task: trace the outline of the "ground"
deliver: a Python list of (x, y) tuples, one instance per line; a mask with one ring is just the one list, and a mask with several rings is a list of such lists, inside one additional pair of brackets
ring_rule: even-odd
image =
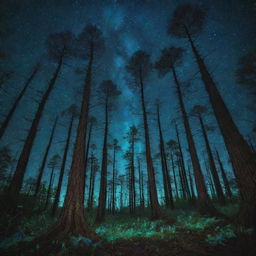
[[(256, 251), (253, 245), (253, 239), (252, 230), (235, 226), (221, 219), (204, 217), (199, 215), (195, 211), (191, 210), (178, 210), (166, 212), (171, 217), (165, 220), (152, 221), (147, 217), (148, 213), (139, 212), (136, 216), (130, 217), (128, 213), (124, 211), (113, 216), (109, 214), (105, 222), (97, 226), (93, 224), (95, 212), (87, 212), (87, 217), (92, 226), (102, 239), (102, 242), (93, 244), (89, 238), (82, 237), (76, 238), (71, 236), (64, 242), (56, 248), (52, 255), (66, 255), (77, 256), (81, 255), (108, 256), (165, 256), (220, 256), (252, 256), (256, 255)], [(47, 229), (55, 220), (49, 217), (48, 213), (46, 212), (41, 214), (22, 218), (20, 223), (14, 235), (3, 238), (0, 244), (0, 255), (42, 255), (38, 252), (32, 250), (23, 254), (20, 252), (23, 245), (30, 241), (39, 234)], [(224, 211), (233, 210), (234, 206), (229, 207)]]

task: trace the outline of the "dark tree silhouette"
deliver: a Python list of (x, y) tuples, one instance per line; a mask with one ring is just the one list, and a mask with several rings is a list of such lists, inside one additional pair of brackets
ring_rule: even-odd
[(38, 174), (36, 181), (34, 195), (36, 197), (39, 191), (39, 190), (41, 183), (42, 178), (45, 168), (49, 152), (50, 149), (52, 144), (53, 139), (57, 124), (58, 120), (58, 117), (56, 117), (56, 118), (53, 125), (50, 135), (48, 143), (46, 147), (46, 148), (43, 159), (42, 160), (41, 166), (40, 166)]
[(112, 173), (112, 191), (111, 193), (112, 197), (112, 201), (111, 206), (112, 204), (111, 213), (114, 214), (115, 214), (116, 208), (116, 183), (117, 177), (116, 160), (116, 156), (117, 152), (121, 150), (121, 147), (117, 144), (119, 143), (117, 139), (114, 139), (111, 146), (113, 149), (113, 155), (112, 166), (113, 164)]
[(138, 131), (137, 127), (133, 125), (134, 126), (131, 126), (126, 134), (125, 138), (128, 140), (129, 144), (129, 149), (126, 153), (125, 155), (125, 159), (128, 160), (129, 178), (129, 206), (130, 214), (134, 214), (135, 213), (136, 205), (136, 200), (135, 181), (135, 144), (137, 140), (138, 142)]
[(79, 119), (74, 146), (72, 161), (68, 182), (67, 191), (62, 209), (61, 210), (60, 215), (57, 221), (48, 231), (37, 238), (33, 242), (33, 244), (41, 244), (45, 254), (51, 250), (52, 239), (61, 241), (71, 233), (76, 237), (84, 236), (95, 240), (99, 239), (97, 235), (89, 226), (84, 214), (84, 198), (85, 166), (85, 156), (86, 132), (88, 120), (88, 112), (90, 101), (92, 78), (92, 72), (95, 54), (100, 50), (103, 40), (101, 32), (98, 28), (92, 25), (87, 25), (78, 37), (76, 48), (76, 56), (80, 58), (88, 60), (85, 75), (84, 87), (83, 90), (81, 107), (79, 113)]
[(89, 192), (87, 205), (88, 209), (94, 208), (93, 207), (94, 199), (95, 181), (96, 175), (99, 169), (98, 159), (96, 157), (94, 151), (96, 149), (96, 145), (94, 144), (92, 144), (91, 147), (91, 154), (89, 159), (90, 163), (91, 170), (90, 171), (89, 188)]
[[(88, 121), (89, 125), (89, 129), (87, 139), (86, 151), (85, 156), (85, 180), (87, 179), (87, 168), (89, 152), (91, 140), (93, 127), (97, 124), (97, 119), (95, 117), (91, 116)], [(85, 185), (85, 181), (84, 183), (84, 199), (85, 197), (85, 191), (86, 193)]]
[(2, 123), (0, 129), (0, 139), (1, 139), (5, 132), (8, 126), (9, 122), (10, 122), (17, 107), (19, 103), (23, 97), (27, 89), (31, 82), (34, 78), (38, 71), (40, 67), (40, 65), (38, 64), (36, 64), (31, 74), (25, 83), (25, 84), (19, 95), (14, 102), (10, 110), (5, 119)]
[(184, 157), (181, 145), (179, 132), (177, 124), (175, 122), (175, 128), (177, 140), (178, 152), (176, 152), (176, 153), (178, 160), (178, 165), (180, 172), (180, 176), (182, 188), (183, 196), (184, 199), (188, 199), (191, 198), (191, 197), (188, 184), (187, 176), (186, 172), (185, 165)]
[(217, 170), (215, 163), (213, 154), (211, 149), (210, 144), (207, 133), (207, 128), (204, 123), (203, 116), (207, 112), (207, 108), (205, 106), (199, 105), (195, 105), (192, 110), (191, 113), (197, 117), (200, 123), (201, 128), (204, 140), (206, 147), (206, 152), (207, 152), (210, 169), (214, 184), (217, 196), (220, 203), (223, 204), (225, 203), (225, 197), (222, 188), (221, 184)]
[(56, 168), (59, 168), (61, 160), (61, 157), (57, 154), (55, 154), (50, 160), (48, 164), (48, 168), (52, 169), (51, 170), (51, 171), (47, 193), (45, 204), (45, 208), (46, 210), (49, 203), (51, 196), (52, 188), (54, 180), (54, 172)]
[(175, 84), (180, 108), (187, 139), (194, 172), (195, 179), (198, 196), (198, 203), (199, 211), (204, 214), (205, 213), (213, 213), (214, 209), (208, 196), (206, 187), (200, 164), (195, 145), (190, 126), (182, 95), (181, 89), (181, 85), (176, 72), (176, 65), (180, 64), (183, 53), (183, 48), (169, 47), (171, 48), (165, 48), (162, 52), (160, 59), (156, 62), (155, 67), (160, 72), (158, 73), (164, 75), (168, 72), (172, 73)]
[(208, 70), (204, 60), (198, 50), (192, 37), (201, 31), (205, 21), (205, 12), (199, 5), (185, 4), (177, 7), (171, 20), (168, 27), (168, 32), (178, 37), (188, 39), (201, 75), (201, 78), (204, 84), (206, 92), (207, 92), (217, 120), (227, 148), (230, 157), (233, 164), (234, 171), (238, 184), (241, 196), (242, 202), (237, 221), (246, 226), (256, 225), (255, 221), (256, 209), (256, 174), (255, 176), (256, 168), (256, 160), (248, 144), (238, 129), (223, 99), (220, 94), (218, 89), (209, 71)]
[(65, 170), (68, 152), (70, 145), (70, 143), (72, 131), (74, 119), (78, 117), (78, 109), (76, 105), (71, 105), (71, 106), (61, 114), (70, 116), (69, 126), (68, 128), (65, 146), (64, 149), (60, 171), (60, 173), (58, 181), (56, 193), (54, 199), (54, 201), (51, 214), (54, 216), (58, 207), (61, 191), (64, 174)]
[(140, 206), (144, 211), (145, 206), (145, 202), (144, 189), (144, 175), (143, 171), (141, 167), (141, 158), (139, 157), (137, 157), (137, 161), (139, 180), (140, 196)]
[(224, 184), (226, 195), (230, 198), (232, 198), (232, 193), (229, 183), (226, 172), (224, 169), (223, 164), (220, 158), (218, 151), (216, 149), (216, 155), (219, 166), (221, 171), (222, 177), (223, 182)]
[(148, 182), (151, 210), (151, 215), (152, 219), (159, 219), (162, 215), (159, 204), (158, 199), (157, 191), (156, 187), (155, 174), (151, 152), (151, 148), (149, 134), (148, 120), (145, 101), (144, 88), (144, 82), (149, 73), (151, 69), (150, 56), (146, 52), (142, 51), (136, 51), (131, 57), (126, 67), (127, 70), (135, 80), (136, 85), (135, 86), (139, 88), (140, 92), (140, 98), (143, 115), (143, 121), (145, 141), (146, 153), (146, 157), (148, 176)]
[(157, 106), (157, 119), (159, 134), (159, 143), (161, 160), (162, 170), (163, 182), (165, 197), (165, 201), (166, 207), (171, 207), (169, 208), (174, 209), (173, 193), (172, 190), (170, 177), (168, 167), (166, 156), (165, 145), (162, 130), (160, 116), (160, 108), (158, 103)]
[(104, 80), (100, 85), (99, 92), (103, 96), (103, 100), (105, 116), (104, 138), (103, 144), (102, 155), (101, 175), (100, 182), (99, 203), (98, 205), (96, 218), (95, 222), (101, 222), (104, 220), (105, 214), (106, 205), (107, 191), (107, 177), (108, 155), (108, 146), (109, 114), (110, 108), (117, 98), (121, 93), (117, 88), (117, 86), (110, 80)]
[(18, 201), (19, 194), (22, 184), (27, 165), (34, 141), (43, 112), (46, 104), (55, 84), (60, 73), (63, 62), (64, 59), (70, 57), (71, 47), (73, 38), (72, 33), (68, 32), (63, 32), (61, 33), (53, 34), (49, 36), (46, 42), (49, 56), (53, 61), (57, 62), (57, 66), (50, 80), (47, 88), (40, 101), (35, 115), (30, 128), (21, 153), (13, 176), (7, 193), (8, 200), (8, 207), (5, 208), (10, 212), (14, 212), (16, 208)]

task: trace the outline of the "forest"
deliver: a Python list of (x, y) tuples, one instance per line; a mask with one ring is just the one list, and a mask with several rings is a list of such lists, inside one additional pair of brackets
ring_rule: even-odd
[(5, 0), (0, 3), (0, 212), (0, 255), (28, 255), (155, 256), (175, 255), (180, 256), (256, 256), (256, 170), (256, 6), (253, 0), (202, 1), (168, 0), (111, 0), (9, 1)]

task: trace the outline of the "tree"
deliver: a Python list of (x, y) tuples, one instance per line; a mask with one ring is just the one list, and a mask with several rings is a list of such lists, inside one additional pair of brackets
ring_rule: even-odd
[(108, 146), (109, 116), (109, 112), (111, 107), (111, 103), (112, 105), (116, 99), (121, 93), (117, 88), (117, 86), (110, 80), (104, 80), (100, 85), (99, 89), (99, 93), (104, 96), (103, 97), (104, 110), (105, 116), (104, 137), (102, 153), (101, 175), (100, 182), (99, 202), (97, 210), (96, 220), (94, 221), (98, 222), (102, 222), (103, 221), (105, 216), (107, 189), (107, 181), (108, 151)]
[(144, 174), (141, 168), (141, 158), (139, 157), (137, 157), (138, 172), (139, 176), (139, 180), (140, 196), (140, 206), (144, 211), (145, 206), (145, 202), (144, 189)]
[(114, 214), (115, 214), (116, 208), (116, 182), (117, 178), (116, 161), (116, 153), (121, 150), (121, 147), (117, 144), (119, 143), (117, 139), (114, 139), (111, 146), (113, 149), (113, 159), (112, 164), (113, 162), (112, 175), (112, 194), (111, 192), (112, 198), (112, 204), (111, 213)]
[(54, 201), (51, 214), (54, 216), (58, 207), (61, 191), (64, 174), (65, 170), (68, 152), (70, 145), (70, 143), (72, 131), (74, 121), (78, 116), (78, 110), (77, 106), (73, 104), (61, 114), (66, 115), (67, 115), (70, 117), (69, 124), (67, 132), (66, 142), (65, 144), (63, 156), (61, 165), (59, 178), (58, 181), (56, 193), (54, 199)]
[(174, 209), (173, 194), (172, 190), (170, 177), (167, 162), (165, 149), (165, 145), (163, 137), (161, 124), (160, 115), (159, 104), (157, 104), (157, 119), (159, 134), (159, 143), (161, 160), (162, 170), (163, 182), (165, 197), (165, 201), (166, 207), (171, 207), (169, 208)]
[[(97, 119), (95, 117), (91, 116), (89, 119), (89, 129), (87, 139), (86, 151), (85, 156), (85, 180), (86, 178), (87, 165), (88, 161), (89, 151), (91, 141), (91, 137), (92, 131), (94, 125), (97, 124)], [(84, 184), (84, 194), (85, 192), (85, 182)], [(84, 196), (85, 198), (85, 195)]]
[(55, 169), (60, 167), (61, 157), (57, 154), (55, 154), (50, 160), (48, 164), (48, 168), (51, 168), (51, 172), (50, 176), (49, 183), (47, 191), (47, 195), (45, 205), (45, 209), (46, 209), (49, 203), (49, 201), (51, 197), (52, 186), (54, 181), (54, 173)]
[(53, 125), (50, 135), (49, 139), (44, 155), (41, 165), (39, 169), (38, 175), (36, 181), (34, 195), (34, 197), (36, 197), (39, 191), (43, 174), (47, 160), (50, 148), (51, 148), (52, 143), (53, 139), (57, 124), (58, 118), (57, 116), (56, 118)]
[(227, 176), (225, 171), (221, 160), (219, 154), (217, 150), (216, 149), (216, 153), (217, 161), (218, 161), (222, 176), (222, 179), (224, 184), (226, 195), (230, 198), (232, 198), (232, 193), (229, 183)]
[(65, 198), (64, 203), (57, 221), (48, 231), (37, 238), (32, 242), (35, 244), (41, 244), (43, 248), (44, 253), (46, 253), (51, 249), (52, 239), (62, 241), (68, 234), (72, 233), (73, 236), (78, 237), (84, 236), (96, 241), (99, 239), (96, 233), (90, 229), (84, 214), (84, 200), (85, 164), (85, 155), (86, 133), (88, 118), (88, 110), (89, 108), (92, 83), (92, 72), (95, 55), (98, 53), (102, 45), (103, 40), (101, 31), (95, 26), (91, 25), (87, 25), (83, 30), (78, 37), (76, 47), (78, 50), (76, 56), (83, 59), (88, 60), (85, 74), (85, 78), (82, 98), (82, 102), (79, 113), (79, 118), (76, 136), (74, 145), (72, 161), (70, 173), (68, 181), (67, 192)]
[(17, 163), (16, 169), (13, 176), (7, 192), (8, 202), (7, 210), (11, 213), (15, 211), (17, 205), (19, 194), (28, 162), (32, 148), (37, 132), (40, 121), (46, 104), (55, 84), (60, 73), (61, 69), (64, 59), (70, 57), (71, 47), (73, 38), (72, 33), (68, 32), (64, 32), (60, 33), (49, 35), (49, 36), (46, 42), (48, 51), (49, 58), (58, 63), (46, 90), (41, 99), (27, 136), (21, 153)]
[(89, 188), (89, 192), (87, 204), (88, 209), (94, 208), (93, 207), (94, 199), (94, 195), (95, 181), (96, 175), (99, 169), (98, 159), (96, 157), (94, 151), (96, 149), (96, 145), (94, 144), (92, 144), (91, 147), (91, 155), (89, 159), (91, 169), (90, 171)]
[(166, 48), (162, 50), (162, 54), (159, 60), (156, 62), (155, 67), (158, 70), (160, 75), (164, 75), (168, 72), (172, 73), (175, 84), (179, 105), (181, 111), (183, 123), (185, 130), (188, 144), (189, 148), (189, 152), (191, 157), (192, 163), (198, 195), (198, 206), (199, 210), (202, 214), (209, 213), (213, 213), (214, 211), (213, 207), (208, 196), (205, 183), (200, 164), (190, 126), (182, 95), (181, 86), (176, 70), (177, 65), (181, 63), (181, 59), (183, 54), (183, 48), (169, 47), (171, 48)]
[(151, 209), (151, 215), (152, 219), (156, 219), (160, 218), (162, 214), (161, 214), (156, 187), (155, 174), (151, 152), (151, 147), (150, 143), (149, 134), (148, 120), (145, 101), (144, 88), (144, 82), (149, 73), (151, 69), (150, 56), (144, 51), (139, 50), (135, 52), (131, 57), (127, 64), (126, 69), (135, 80), (136, 86), (140, 91), (140, 101), (142, 109), (143, 115), (143, 121), (145, 141), (147, 169), (148, 173), (149, 190)]
[(14, 159), (11, 152), (10, 148), (6, 146), (5, 146), (1, 148), (0, 149), (0, 183), (5, 183), (8, 177), (8, 171), (14, 160)]
[(177, 124), (175, 122), (175, 127), (177, 140), (178, 152), (176, 150), (176, 155), (178, 159), (178, 165), (180, 172), (180, 178), (182, 187), (183, 197), (185, 199), (191, 198), (191, 197), (188, 184), (187, 176), (185, 166), (184, 156), (182, 150), (180, 139), (180, 137)]
[(184, 4), (177, 7), (171, 20), (168, 27), (168, 32), (180, 38), (187, 38), (189, 42), (198, 66), (205, 89), (208, 95), (221, 131), (230, 157), (233, 164), (234, 171), (238, 184), (241, 196), (242, 202), (237, 221), (246, 226), (255, 225), (256, 205), (256, 174), (255, 176), (256, 168), (256, 160), (248, 144), (238, 129), (223, 99), (220, 94), (215, 82), (207, 68), (207, 67), (193, 40), (192, 36), (196, 35), (202, 30), (205, 19), (205, 12), (200, 6), (191, 4)]
[[(14, 113), (16, 110), (27, 89), (29, 85), (30, 85), (38, 71), (39, 71), (40, 67), (40, 65), (38, 64), (36, 64), (32, 71), (32, 72), (26, 81), (24, 86), (20, 93), (14, 102), (10, 110), (5, 119), (2, 123), (0, 129), (0, 139), (2, 138), (8, 126), (8, 125), (12, 118)], [(0, 83), (1, 85), (1, 81)]]
[(174, 155), (173, 157), (174, 151), (176, 151), (178, 149), (178, 145), (176, 141), (172, 140), (170, 140), (166, 143), (167, 145), (167, 147), (170, 152), (169, 151), (169, 155), (168, 153), (171, 162), (171, 166), (173, 175), (173, 179), (176, 193), (176, 198), (179, 198), (178, 187), (177, 179), (176, 176), (174, 160)]
[(134, 214), (135, 213), (136, 203), (136, 199), (135, 180), (135, 144), (137, 140), (138, 142), (138, 131), (137, 127), (133, 125), (134, 126), (130, 126), (128, 132), (127, 132), (125, 137), (128, 141), (129, 144), (129, 148), (126, 152), (124, 157), (127, 161), (128, 160), (129, 180), (129, 206), (130, 214)]
[(207, 128), (204, 123), (202, 115), (206, 114), (207, 110), (208, 109), (204, 106), (200, 105), (195, 105), (192, 110), (191, 113), (197, 117), (200, 123), (201, 128), (204, 140), (206, 146), (206, 150), (210, 167), (211, 174), (213, 178), (213, 180), (217, 195), (218, 199), (221, 204), (225, 204), (225, 197), (222, 189), (221, 184), (217, 170), (214, 159), (207, 133)]

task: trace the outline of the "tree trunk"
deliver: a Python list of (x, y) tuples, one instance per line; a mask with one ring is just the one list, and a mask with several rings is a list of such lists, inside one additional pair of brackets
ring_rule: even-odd
[(9, 212), (15, 212), (18, 203), (20, 188), (21, 190), (23, 180), (28, 162), (34, 141), (42, 115), (44, 109), (49, 96), (53, 89), (61, 69), (63, 61), (62, 56), (59, 61), (55, 71), (49, 83), (48, 87), (41, 100), (31, 126), (21, 153), (17, 164), (15, 172), (12, 178), (12, 180), (8, 189), (7, 195), (8, 199), (8, 208), (7, 206)]
[(157, 118), (159, 134), (159, 141), (161, 160), (162, 169), (163, 183), (164, 187), (165, 201), (166, 207), (173, 209), (174, 209), (174, 206), (172, 189), (170, 181), (169, 171), (168, 170), (166, 156), (164, 143), (162, 131), (161, 126), (160, 116), (159, 109), (159, 105), (157, 105)]
[(105, 215), (106, 204), (107, 192), (107, 178), (108, 152), (108, 121), (108, 100), (107, 98), (105, 105), (105, 121), (104, 138), (102, 156), (102, 163), (101, 172), (100, 187), (99, 198), (98, 202), (99, 202), (97, 210), (96, 220), (95, 221), (99, 223), (103, 221), (104, 221)]
[(155, 174), (151, 153), (151, 149), (149, 135), (149, 131), (145, 104), (144, 93), (144, 86), (141, 73), (140, 74), (140, 82), (141, 100), (143, 115), (143, 121), (145, 137), (146, 154), (146, 158), (148, 175), (149, 192), (151, 209), (151, 215), (152, 219), (159, 219), (162, 215), (159, 204), (158, 199), (157, 191), (156, 189)]
[(184, 125), (190, 153), (191, 158), (193, 167), (196, 186), (198, 194), (198, 204), (199, 212), (202, 214), (211, 214), (215, 213), (215, 210), (211, 203), (210, 199), (207, 193), (206, 187), (204, 179), (197, 154), (195, 145), (187, 115), (183, 101), (179, 82), (176, 74), (175, 69), (173, 66), (172, 71), (177, 91), (179, 103), (181, 109), (183, 121)]
[(45, 255), (51, 249), (52, 240), (57, 241), (61, 241), (70, 234), (76, 237), (86, 237), (91, 239), (94, 241), (98, 241), (99, 239), (98, 235), (90, 228), (84, 214), (84, 192), (83, 194), (84, 183), (85, 155), (86, 131), (88, 119), (88, 109), (90, 102), (92, 69), (93, 61), (93, 44), (92, 46), (86, 73), (85, 82), (79, 120), (75, 142), (71, 167), (65, 199), (60, 215), (57, 221), (48, 231), (37, 238), (32, 242), (35, 244), (40, 244), (40, 248), (43, 248)]
[(74, 118), (73, 114), (71, 117), (69, 126), (67, 136), (66, 143), (63, 156), (60, 172), (57, 188), (56, 192), (52, 209), (52, 216), (54, 216), (58, 207), (61, 191), (62, 185), (65, 169), (68, 152), (69, 147), (70, 143), (71, 136), (73, 124)]
[(179, 198), (178, 188), (176, 176), (175, 169), (174, 161), (172, 153), (170, 154), (172, 167), (173, 175), (174, 182), (176, 194), (176, 198)]
[[(93, 126), (91, 122), (90, 125), (88, 135), (86, 148), (85, 159), (85, 180), (87, 180), (87, 170), (88, 160), (89, 152), (91, 137), (92, 130), (92, 126)], [(84, 190), (83, 188), (84, 194), (84, 198), (85, 198), (86, 182), (84, 182)]]
[(37, 179), (36, 184), (34, 195), (34, 197), (36, 197), (39, 191), (43, 174), (45, 167), (47, 159), (54, 135), (58, 119), (58, 117), (56, 117), (50, 136), (46, 149), (42, 162), (42, 163), (39, 170)]
[(116, 154), (116, 147), (114, 144), (113, 151), (113, 165), (112, 180), (112, 208), (111, 210), (112, 214), (115, 214), (115, 178), (116, 180), (115, 170)]
[(225, 198), (221, 185), (217, 171), (213, 156), (207, 134), (202, 117), (199, 113), (199, 120), (201, 127), (202, 132), (206, 147), (208, 157), (210, 168), (211, 173), (212, 175), (215, 188), (217, 194), (218, 200), (221, 204), (225, 204)]
[(53, 180), (54, 174), (54, 170), (55, 168), (53, 167), (51, 172), (50, 179), (48, 187), (46, 200), (45, 204), (45, 208), (44, 209), (46, 210), (48, 206), (51, 194)]
[(139, 179), (140, 195), (140, 206), (143, 210), (145, 207), (145, 203), (144, 192), (144, 188), (143, 173), (142, 173), (140, 160), (138, 157), (138, 169)]
[(224, 185), (226, 194), (229, 198), (232, 198), (233, 194), (232, 196), (232, 193), (228, 180), (227, 176), (222, 163), (220, 159), (218, 151), (216, 151), (217, 160), (219, 164), (221, 172)]
[(230, 157), (233, 164), (234, 170), (241, 196), (242, 202), (238, 219), (240, 223), (246, 226), (250, 226), (253, 225), (256, 229), (256, 222), (255, 218), (256, 214), (256, 160), (248, 144), (239, 131), (233, 120), (229, 111), (218, 90), (216, 85), (207, 68), (200, 54), (196, 48), (187, 28), (185, 27), (189, 41), (201, 74), (201, 78), (204, 83), (207, 92), (217, 120), (227, 148)]
[(181, 146), (180, 138), (178, 128), (176, 123), (175, 125), (176, 133), (179, 150), (180, 156), (180, 163), (181, 171), (182, 181), (184, 188), (184, 198), (186, 199), (191, 198), (191, 197), (189, 189), (187, 177), (185, 167), (184, 158)]
[(19, 104), (19, 103), (23, 97), (27, 89), (31, 82), (34, 78), (38, 71), (40, 67), (37, 63), (33, 70), (31, 74), (25, 84), (22, 90), (17, 98), (14, 103), (8, 114), (5, 119), (1, 125), (0, 130), (0, 139), (2, 138), (7, 128), (10, 121), (11, 120), (16, 109)]

